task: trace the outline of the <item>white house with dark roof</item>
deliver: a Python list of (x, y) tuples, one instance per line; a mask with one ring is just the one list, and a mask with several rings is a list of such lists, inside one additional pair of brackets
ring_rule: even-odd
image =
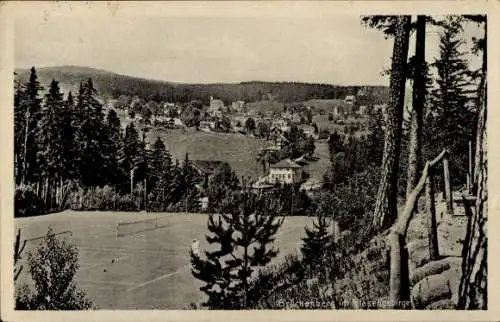
[(302, 168), (300, 165), (289, 159), (285, 159), (275, 164), (270, 165), (269, 170), (268, 180), (270, 184), (281, 183), (297, 183), (302, 181)]

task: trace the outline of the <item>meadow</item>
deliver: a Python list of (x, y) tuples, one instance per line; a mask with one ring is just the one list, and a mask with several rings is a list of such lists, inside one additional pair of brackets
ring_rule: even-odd
[[(80, 267), (75, 278), (79, 286), (87, 291), (88, 295), (100, 309), (184, 309), (192, 302), (199, 303), (205, 299), (203, 293), (199, 290), (200, 282), (193, 277), (190, 270), (189, 248), (193, 239), (200, 240), (200, 249), (210, 249), (205, 239), (207, 214), (171, 213), (81, 212), (67, 211), (58, 213), (35, 217), (15, 219), (15, 227), (21, 229), (23, 239), (31, 239), (44, 236), (50, 226), (57, 233), (68, 231), (72, 233), (61, 234), (59, 238), (67, 238), (79, 249), (79, 261)], [(271, 264), (279, 263), (288, 254), (295, 254), (304, 234), (304, 227), (311, 224), (312, 219), (308, 217), (286, 217), (273, 245), (281, 251)], [(118, 237), (116, 231), (118, 223), (137, 221), (156, 217), (162, 228), (134, 233)], [(42, 239), (28, 241), (21, 264), (26, 265), (27, 253), (36, 249)], [(30, 284), (29, 269), (25, 267), (17, 283), (18, 287), (24, 282)]]

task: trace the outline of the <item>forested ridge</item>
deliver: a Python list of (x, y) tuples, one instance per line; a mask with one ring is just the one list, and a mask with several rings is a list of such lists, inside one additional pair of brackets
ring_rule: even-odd
[[(186, 103), (196, 99), (208, 104), (211, 96), (218, 98), (229, 104), (234, 101), (241, 100), (248, 102), (272, 99), (285, 102), (292, 102), (305, 101), (311, 99), (343, 99), (348, 95), (354, 95), (362, 88), (378, 102), (383, 103), (387, 97), (388, 87), (384, 86), (347, 86), (324, 84), (316, 84), (297, 82), (274, 82), (252, 81), (237, 83), (191, 84), (176, 83), (121, 75), (101, 70), (84, 67), (70, 66), (48, 67), (37, 68), (37, 74), (42, 84), (48, 84), (52, 79), (56, 79), (65, 91), (71, 90), (75, 93), (80, 83), (92, 78), (95, 87), (101, 96), (109, 98), (117, 98), (122, 95), (131, 96), (137, 96), (145, 100), (164, 101)], [(29, 78), (29, 69), (17, 69), (16, 73), (18, 82), (25, 83)], [(168, 79), (168, 75), (164, 78)]]

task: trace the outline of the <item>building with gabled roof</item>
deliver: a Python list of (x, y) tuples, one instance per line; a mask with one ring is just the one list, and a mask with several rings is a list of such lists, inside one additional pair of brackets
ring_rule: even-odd
[(289, 183), (287, 184), (302, 182), (302, 167), (295, 162), (289, 159), (285, 159), (275, 164), (270, 165), (269, 170), (268, 180), (270, 184), (281, 183)]

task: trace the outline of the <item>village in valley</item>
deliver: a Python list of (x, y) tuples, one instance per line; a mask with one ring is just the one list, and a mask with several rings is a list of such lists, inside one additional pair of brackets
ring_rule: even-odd
[(486, 15), (369, 15), (307, 16), (239, 17), (136, 17), (132, 25), (127, 17), (101, 17), (110, 32), (103, 33), (97, 23), (75, 19), (76, 6), (59, 17), (16, 20), (16, 67), (13, 72), (13, 229), (13, 272), (15, 310), (176, 310), (403, 309), (487, 309), (487, 108)]
[[(132, 99), (128, 105), (123, 103), (127, 98), (107, 100), (105, 107), (119, 110), (123, 119), (122, 126), (133, 123), (142, 131), (154, 133), (161, 136), (162, 131), (183, 134), (190, 131), (201, 131), (207, 135), (244, 136), (260, 142), (257, 152), (260, 158), (254, 162), (262, 163), (262, 172), (252, 172), (247, 183), (256, 191), (273, 189), (276, 184), (289, 184), (298, 185), (298, 189), (312, 196), (322, 188), (323, 176), (328, 167), (324, 165), (329, 162), (328, 141), (332, 132), (337, 132), (346, 142), (351, 135), (362, 135), (368, 133), (367, 128), (372, 116), (383, 112), (386, 104), (373, 104), (378, 101), (370, 97), (367, 90), (360, 87), (353, 95), (346, 95), (344, 99), (318, 99), (290, 104), (274, 101), (271, 94), (258, 104), (250, 103), (240, 100), (225, 103), (223, 100), (209, 96), (208, 105), (202, 106), (196, 120), (188, 119), (180, 117), (192, 106), (184, 104), (165, 102), (145, 102), (138, 98)], [(312, 142), (309, 150), (297, 157), (279, 157), (284, 148), (292, 143), (287, 137), (292, 129), (302, 133), (304, 139)], [(222, 158), (193, 159), (192, 162), (200, 177), (208, 177), (214, 174), (223, 162), (235, 163), (235, 161)], [(208, 204), (208, 197), (200, 197), (203, 211)], [(310, 176), (309, 171), (312, 167), (314, 176)], [(202, 104), (199, 102), (191, 102), (195, 104)]]

